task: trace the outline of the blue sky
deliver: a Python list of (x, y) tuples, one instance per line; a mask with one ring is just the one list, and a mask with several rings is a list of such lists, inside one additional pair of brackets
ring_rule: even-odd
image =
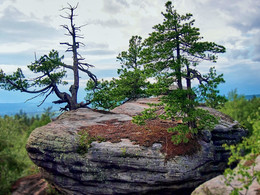
[[(81, 48), (80, 53), (85, 57), (87, 62), (96, 66), (92, 70), (99, 78), (110, 79), (117, 76), (116, 71), (121, 65), (115, 60), (119, 52), (127, 50), (128, 46), (128, 42), (132, 35), (139, 35), (145, 38), (152, 32), (152, 27), (157, 24), (162, 22), (163, 18), (160, 13), (165, 10), (164, 8), (165, 0), (89, 0), (0, 0), (0, 69), (2, 69), (7, 73), (12, 73), (17, 67), (21, 67), (29, 78), (33, 78), (33, 76), (26, 68), (27, 65), (34, 61), (34, 55), (40, 56), (48, 53), (51, 49), (55, 49), (65, 56), (65, 62), (71, 64), (71, 57), (70, 53), (64, 53), (66, 47), (58, 43), (65, 42), (69, 39), (64, 35), (65, 31), (60, 25), (64, 24), (68, 22), (59, 16), (64, 13), (60, 11), (68, 2), (74, 6), (79, 1), (79, 7), (77, 11), (76, 25), (88, 24), (82, 30), (82, 34), (86, 37), (83, 41), (87, 47)], [(215, 66), (218, 73), (223, 73), (226, 83), (220, 86), (221, 93), (226, 94), (230, 91), (236, 88), (240, 94), (250, 95), (251, 94), (260, 94), (260, 20), (260, 1), (252, 0), (175, 0), (173, 3), (178, 12), (183, 13), (192, 13), (196, 21), (195, 26), (199, 28), (202, 35), (205, 41), (212, 41), (225, 46), (228, 51), (224, 54), (219, 55), (217, 64), (207, 63), (203, 63), (197, 68), (206, 73), (210, 66)], [(18, 92), (10, 92), (0, 89), (0, 103), (11, 102), (22, 102), (31, 97), (31, 95)], [(87, 78), (81, 75), (81, 82), (80, 95), (79, 99), (83, 99), (85, 95), (84, 89)], [(54, 100), (56, 96), (52, 96), (48, 101)], [(71, 81), (70, 73), (66, 80)], [(40, 101), (42, 98), (38, 98), (33, 101)]]

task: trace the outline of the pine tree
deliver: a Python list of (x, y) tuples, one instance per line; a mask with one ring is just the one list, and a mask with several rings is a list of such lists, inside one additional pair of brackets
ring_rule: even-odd
[(87, 94), (86, 98), (91, 100), (93, 107), (98, 108), (102, 108), (108, 110), (110, 110), (121, 104), (134, 99), (147, 96), (145, 90), (148, 83), (146, 80), (146, 74), (145, 74), (140, 61), (140, 53), (142, 49), (142, 38), (139, 36), (132, 36), (129, 42), (129, 47), (127, 51), (123, 51), (117, 56), (117, 60), (121, 63), (121, 68), (117, 70), (119, 77), (118, 79), (113, 78), (111, 81), (102, 80), (98, 82), (96, 89), (93, 81), (89, 81), (86, 88)]
[[(147, 39), (144, 40), (144, 44), (141, 56), (146, 72), (150, 77), (154, 77), (158, 81), (152, 87), (151, 91), (157, 95), (161, 93), (167, 94), (161, 98), (166, 113), (160, 116), (160, 118), (167, 119), (177, 118), (181, 119), (183, 123), (174, 128), (168, 130), (177, 132), (177, 139), (173, 138), (175, 143), (188, 142), (187, 134), (196, 134), (198, 130), (206, 126), (213, 127), (216, 122), (216, 120), (204, 110), (197, 109), (198, 104), (195, 91), (192, 87), (192, 81), (196, 78), (199, 82), (199, 91), (202, 98), (209, 98), (211, 93), (213, 98), (209, 102), (213, 105), (217, 104), (221, 98), (215, 94), (218, 92), (216, 88), (218, 84), (224, 82), (223, 75), (217, 75), (214, 68), (210, 68), (210, 74), (203, 75), (196, 69), (201, 61), (216, 62), (217, 58), (216, 54), (225, 52), (225, 48), (212, 42), (203, 42), (198, 28), (194, 27), (195, 21), (190, 13), (181, 15), (175, 10), (170, 1), (165, 4), (166, 8), (166, 12), (162, 14), (164, 18), (163, 23), (153, 26), (154, 30)], [(177, 82), (177, 88), (172, 91), (170, 86)], [(141, 120), (142, 117), (138, 116), (135, 121)], [(186, 80), (186, 86), (183, 84)]]

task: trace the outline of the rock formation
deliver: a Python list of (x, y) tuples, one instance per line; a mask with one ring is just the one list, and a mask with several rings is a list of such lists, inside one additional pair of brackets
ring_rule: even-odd
[(131, 123), (132, 116), (141, 112), (143, 109), (148, 107), (146, 102), (156, 102), (156, 99), (141, 99), (134, 102), (129, 102), (117, 108), (111, 112), (102, 112), (83, 108), (65, 113), (58, 117), (58, 119), (45, 126), (35, 129), (30, 136), (27, 145), (27, 150), (30, 157), (35, 164), (41, 168), (41, 172), (46, 180), (52, 184), (60, 191), (66, 194), (161, 194), (173, 193), (177, 195), (179, 190), (181, 190), (181, 194), (185, 194), (185, 190), (189, 191), (204, 182), (222, 173), (225, 167), (228, 154), (221, 146), (224, 143), (238, 143), (247, 132), (244, 129), (240, 128), (238, 124), (216, 111), (210, 109), (209, 111), (220, 117), (220, 124), (216, 126), (212, 132), (205, 130), (201, 133), (200, 139), (193, 139), (190, 143), (176, 146), (171, 142), (171, 134), (166, 131), (169, 126), (175, 125), (170, 122), (160, 121), (152, 121), (143, 127), (139, 127)]
[(12, 187), (12, 195), (27, 195), (31, 194), (38, 195), (45, 195), (47, 194), (48, 184), (42, 177), (41, 174), (35, 174), (37, 175), (32, 175), (21, 178), (14, 183)]
[[(192, 195), (206, 195), (210, 194), (219, 195), (230, 194), (233, 189), (231, 186), (229, 186), (225, 185), (225, 177), (222, 175), (220, 175), (204, 183), (197, 188), (192, 193)], [(255, 179), (251, 185), (250, 185), (248, 190), (246, 194), (246, 189), (242, 190), (241, 193), (244, 194), (255, 195), (259, 195), (260, 193), (260, 186), (256, 179)], [(252, 174), (252, 172), (253, 168), (255, 172), (258, 171), (260, 171), (260, 154), (256, 159), (255, 163), (257, 164), (252, 168), (250, 168), (248, 172), (251, 174)], [(231, 183), (232, 186), (237, 187), (237, 188), (242, 187), (242, 183), (238, 180), (238, 175)]]

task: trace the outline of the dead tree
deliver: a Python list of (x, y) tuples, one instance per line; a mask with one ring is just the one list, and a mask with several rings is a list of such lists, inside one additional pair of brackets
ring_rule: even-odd
[[(62, 62), (63, 56), (59, 57), (58, 51), (53, 50), (47, 55), (42, 56), (39, 60), (34, 60), (36, 61), (27, 67), (36, 74), (42, 74), (34, 79), (26, 79), (21, 69), (20, 68), (15, 72), (11, 75), (7, 75), (0, 69), (0, 87), (9, 90), (18, 90), (22, 92), (37, 94), (34, 98), (43, 95), (45, 96), (43, 100), (40, 105), (45, 101), (50, 94), (55, 93), (59, 100), (52, 102), (58, 104), (66, 103), (67, 105), (61, 110), (74, 110), (78, 108), (85, 107), (91, 103), (90, 101), (83, 102), (79, 103), (77, 99), (79, 87), (79, 73), (80, 71), (88, 75), (90, 79), (94, 81), (95, 84), (97, 84), (97, 79), (95, 75), (88, 69), (94, 66), (84, 62), (85, 58), (80, 55), (78, 51), (79, 47), (85, 45), (77, 40), (84, 38), (79, 33), (84, 25), (82, 26), (76, 26), (74, 22), (75, 16), (76, 18), (75, 11), (79, 5), (73, 6), (69, 5), (61, 10), (66, 12), (66, 16), (60, 16), (70, 21), (70, 25), (61, 25), (67, 31), (67, 35), (72, 38), (72, 42), (66, 42), (60, 43), (68, 46), (67, 52), (72, 52), (73, 56), (73, 62), (71, 66)], [(72, 70), (73, 74), (73, 84), (69, 87), (70, 94), (66, 92), (60, 92), (59, 85), (68, 83), (62, 79), (66, 76), (66, 70)]]

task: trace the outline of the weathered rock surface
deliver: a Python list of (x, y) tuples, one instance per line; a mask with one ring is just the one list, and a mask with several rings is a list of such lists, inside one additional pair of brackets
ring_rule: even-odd
[[(206, 195), (210, 194), (219, 195), (229, 195), (233, 189), (231, 186), (229, 186), (225, 185), (225, 177), (222, 175), (220, 175), (204, 183), (197, 188), (192, 193), (192, 195)], [(252, 184), (249, 187), (247, 194), (252, 195), (259, 195), (260, 193), (260, 186), (259, 184), (255, 179)], [(242, 183), (239, 181), (238, 180), (238, 175), (231, 183), (231, 185), (238, 188), (242, 187)], [(256, 159), (255, 163), (257, 164), (254, 167), (254, 171), (260, 171), (260, 154)], [(253, 168), (252, 170), (252, 165), (251, 167), (248, 172), (248, 173), (252, 174)], [(246, 190), (244, 189), (245, 190), (241, 191), (242, 194), (246, 194)]]
[(48, 183), (42, 178), (41, 174), (35, 174), (37, 175), (32, 175), (21, 178), (14, 183), (12, 187), (12, 195), (45, 195), (47, 194), (46, 190), (48, 189)]
[[(131, 120), (133, 115), (138, 113), (148, 106), (144, 104), (146, 100), (142, 99), (135, 102), (129, 102), (125, 104), (120, 108), (115, 109), (113, 113), (98, 112), (88, 109), (80, 109), (65, 113), (56, 120), (43, 127), (35, 129), (30, 136), (27, 145), (27, 150), (30, 157), (34, 163), (40, 167), (44, 178), (54, 185), (61, 191), (66, 194), (156, 194), (171, 194), (181, 190), (181, 194), (185, 194), (185, 189), (193, 189), (202, 183), (222, 173), (225, 167), (228, 154), (221, 146), (224, 143), (237, 143), (247, 132), (243, 129), (239, 128), (238, 124), (222, 117), (219, 125), (211, 132), (205, 130), (199, 140), (200, 148), (197, 152), (191, 155), (178, 156), (165, 160), (166, 155), (161, 152), (162, 143), (155, 143), (150, 147), (142, 146), (134, 143), (134, 140), (130, 140), (126, 137), (117, 143), (95, 141), (91, 143), (91, 148), (84, 154), (77, 153), (79, 146), (79, 138), (78, 131), (89, 127), (98, 125), (103, 126), (104, 131), (108, 131), (107, 121), (113, 121), (122, 122)], [(218, 112), (211, 110), (211, 112), (215, 112), (222, 116)], [(148, 101), (156, 101), (153, 98)]]
[(135, 101), (130, 101), (120, 106), (113, 109), (112, 112), (114, 113), (125, 114), (130, 116), (134, 116), (142, 112), (145, 109), (150, 107), (146, 104), (149, 103), (159, 103), (158, 98), (142, 98)]

